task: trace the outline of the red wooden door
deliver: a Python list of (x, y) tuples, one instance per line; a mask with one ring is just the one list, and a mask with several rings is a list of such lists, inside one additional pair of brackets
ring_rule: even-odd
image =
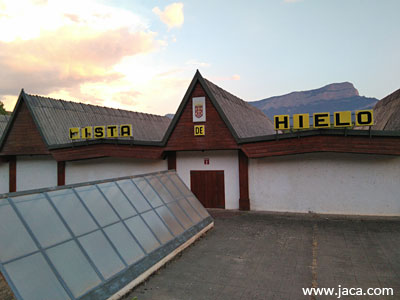
[(224, 171), (191, 171), (191, 189), (192, 191), (203, 205), (204, 207), (209, 208), (225, 208), (225, 201), (224, 178)]

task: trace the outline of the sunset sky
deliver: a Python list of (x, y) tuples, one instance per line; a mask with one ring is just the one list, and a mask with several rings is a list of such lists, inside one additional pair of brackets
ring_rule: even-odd
[(348, 81), (352, 82), (362, 95), (381, 98), (400, 88), (400, 0), (301, 0), (235, 1), (211, 0), (174, 2), (170, 1), (130, 0), (107, 1), (103, 0), (47, 0), (0, 0), (0, 101), (4, 102), (7, 110), (12, 110), (22, 87), (28, 93), (125, 109), (158, 114), (174, 113), (197, 69), (207, 78), (241, 98), (250, 101), (300, 90), (317, 88), (330, 83)]

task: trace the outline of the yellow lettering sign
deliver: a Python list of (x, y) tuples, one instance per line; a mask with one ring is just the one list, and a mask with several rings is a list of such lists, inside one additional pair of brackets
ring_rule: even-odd
[(131, 137), (133, 136), (132, 131), (132, 124), (121, 124), (123, 125), (118, 125), (96, 126), (76, 127), (69, 128), (69, 137), (71, 140), (82, 139), (97, 139), (106, 138)]
[(308, 129), (310, 128), (309, 115), (308, 113), (304, 114), (294, 114), (293, 117), (293, 129)]
[(110, 138), (114, 138), (118, 137), (118, 126), (116, 125), (108, 125), (106, 131), (107, 129), (107, 137)]
[(204, 136), (205, 134), (205, 126), (203, 125), (195, 125), (194, 128), (194, 135), (197, 136)]
[(69, 138), (72, 140), (80, 139), (80, 128), (78, 127), (72, 127), (74, 128), (69, 128)]
[(290, 122), (289, 115), (275, 115), (274, 118), (274, 124), (275, 130), (286, 130), (290, 128)]
[[(355, 112), (354, 120), (351, 111), (333, 112), (333, 124), (335, 128), (351, 127), (356, 126), (372, 126), (374, 123), (373, 114), (373, 110), (361, 110)], [(310, 129), (310, 117), (308, 113), (301, 114), (294, 114), (292, 122), (290, 120), (290, 115), (274, 115), (274, 126), (275, 130), (289, 130), (292, 125), (293, 129)], [(330, 113), (326, 112), (319, 113), (313, 113), (313, 128), (331, 128), (331, 118)]]
[(373, 110), (359, 110), (361, 111), (356, 111), (356, 122), (356, 126), (371, 126), (374, 124), (373, 115)]
[(123, 137), (131, 137), (132, 135), (132, 125), (130, 124), (122, 124), (124, 125), (120, 125), (120, 136)]
[(94, 126), (94, 138), (97, 139), (101, 138), (105, 138), (106, 134), (105, 136), (105, 126)]
[(92, 131), (92, 127), (90, 126), (86, 126), (88, 127), (84, 127), (81, 129), (82, 133), (82, 138), (85, 139), (89, 139), (93, 138)]
[(352, 125), (352, 122), (351, 111), (343, 111), (341, 112), (334, 112), (334, 127), (348, 127)]
[(314, 113), (313, 116), (313, 127), (316, 128), (329, 128), (330, 126), (330, 114), (328, 113)]

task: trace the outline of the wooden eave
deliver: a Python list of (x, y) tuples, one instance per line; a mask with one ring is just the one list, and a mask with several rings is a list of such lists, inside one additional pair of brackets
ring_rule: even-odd
[(287, 135), (283, 134), (265, 137), (256, 141), (250, 141), (240, 145), (243, 152), (250, 158), (257, 158), (288, 155), (319, 152), (353, 153), (364, 154), (389, 155), (400, 155), (400, 135), (393, 133), (392, 135), (375, 133), (374, 135), (367, 131), (362, 132), (358, 130), (354, 130), (354, 132), (345, 135), (331, 130), (320, 130), (311, 132), (305, 131), (296, 135), (290, 134)]

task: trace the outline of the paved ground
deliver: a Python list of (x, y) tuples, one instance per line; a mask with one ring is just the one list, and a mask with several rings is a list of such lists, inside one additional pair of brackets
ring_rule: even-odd
[(15, 300), (15, 298), (11, 290), (5, 280), (3, 276), (0, 273), (0, 299), (3, 300)]
[(400, 219), (366, 219), (330, 218), (315, 216), (294, 216), (248, 212), (216, 211), (211, 212), (215, 219), (215, 228), (129, 294), (125, 299), (151, 300), (244, 299), (272, 299), (287, 300), (310, 299), (337, 299), (337, 296), (324, 297), (303, 296), (302, 287), (329, 287), (338, 288), (338, 284), (347, 288), (390, 287), (394, 289), (395, 296), (375, 296), (341, 297), (341, 299), (400, 299)]

